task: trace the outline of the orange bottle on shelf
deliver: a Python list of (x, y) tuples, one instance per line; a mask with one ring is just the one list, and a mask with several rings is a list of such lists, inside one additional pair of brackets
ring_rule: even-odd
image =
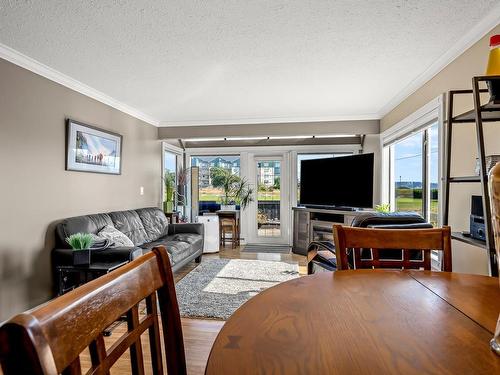
[(490, 37), (490, 50), (488, 64), (487, 66), (486, 75), (500, 75), (500, 35), (495, 35)]
[[(490, 39), (490, 50), (487, 68), (486, 72), (486, 76), (500, 76), (500, 35), (493, 35)], [(486, 81), (490, 95), (490, 102), (497, 104), (500, 104), (500, 80), (492, 80)]]

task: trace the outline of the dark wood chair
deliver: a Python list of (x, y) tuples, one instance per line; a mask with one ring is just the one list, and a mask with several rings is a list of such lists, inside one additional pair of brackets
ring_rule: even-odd
[[(354, 253), (354, 263), (356, 269), (367, 268), (381, 268), (422, 269), (431, 270), (430, 250), (443, 250), (442, 270), (452, 272), (451, 236), (450, 227), (426, 229), (377, 229), (353, 227), (334, 225), (334, 237), (336, 250), (337, 270), (349, 269), (348, 257), (347, 252), (353, 249)], [(388, 260), (380, 258), (379, 253), (381, 249), (402, 252), (402, 259), (398, 260), (392, 259)], [(422, 250), (424, 256), (419, 260), (410, 260), (410, 251)], [(371, 249), (372, 256), (370, 260), (361, 257), (362, 249)]]
[[(219, 218), (219, 231), (220, 245), (225, 246), (226, 241), (230, 241), (232, 248), (240, 245), (240, 220), (239, 211), (224, 211), (218, 210), (217, 214)], [(232, 234), (229, 238), (228, 234)]]
[[(89, 347), (92, 366), (88, 373), (95, 374), (109, 374), (110, 367), (129, 349), (132, 374), (143, 374), (145, 369), (140, 338), (143, 333), (148, 331), (151, 354), (152, 370), (154, 374), (164, 374), (162, 357), (160, 327), (157, 308), (158, 303), (161, 317), (163, 338), (168, 374), (186, 374), (186, 366), (181, 323), (169, 258), (165, 247), (156, 247), (149, 253), (114, 271), (34, 309), (15, 316), (0, 327), (0, 359), (4, 375), (35, 374), (81, 374), (80, 353)], [(105, 347), (103, 331), (125, 313), (127, 317), (128, 331), (109, 348)], [(146, 315), (139, 314), (139, 302), (146, 301)]]

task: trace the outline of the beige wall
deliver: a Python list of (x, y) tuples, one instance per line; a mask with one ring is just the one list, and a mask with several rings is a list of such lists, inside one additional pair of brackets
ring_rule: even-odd
[[(51, 283), (50, 252), (54, 242), (53, 231), (54, 223), (62, 218), (85, 214), (158, 205), (160, 200), (161, 146), (156, 128), (121, 112), (12, 64), (0, 59), (0, 278), (0, 322), (13, 314), (49, 299)], [(122, 176), (65, 171), (65, 121), (68, 117), (122, 134)], [(140, 186), (144, 186), (144, 195), (140, 196)]]
[(500, 25), (498, 25), (480, 40), (447, 66), (433, 78), (416, 91), (400, 104), (381, 119), (380, 128), (381, 132), (391, 127), (439, 95), (452, 89), (458, 89), (471, 88), (471, 77), (485, 74), (489, 48), (489, 37), (494, 34), (500, 34)]
[[(494, 34), (500, 34), (500, 24), (446, 67), (432, 79), (411, 95), (381, 120), (381, 131), (386, 130), (400, 121), (439, 95), (453, 89), (471, 89), (472, 76), (483, 75), (486, 69), (489, 47), (489, 37)], [(467, 176), (474, 175), (475, 161), (477, 154), (477, 144), (474, 124), (454, 125), (452, 142), (451, 176)], [(481, 195), (480, 184), (470, 184), (452, 184), (450, 191), (450, 218), (449, 223), (454, 231), (469, 230), (470, 195)], [(458, 272), (484, 274), (489, 273), (487, 254), (485, 250), (453, 240), (453, 270)], [(500, 154), (500, 124), (488, 122), (485, 126), (485, 136), (486, 154)], [(473, 108), (472, 95), (465, 95), (456, 99), (453, 111), (455, 115)]]

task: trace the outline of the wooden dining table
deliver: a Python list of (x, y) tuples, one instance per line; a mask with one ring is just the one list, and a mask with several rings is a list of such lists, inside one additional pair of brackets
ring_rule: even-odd
[(500, 358), (490, 350), (489, 342), (493, 336), (500, 309), (500, 291), (498, 278), (447, 272), (383, 270), (349, 270), (321, 273), (292, 280), (268, 289), (249, 300), (232, 315), (221, 330), (214, 344), (207, 363), (206, 374), (315, 374), (500, 374)]

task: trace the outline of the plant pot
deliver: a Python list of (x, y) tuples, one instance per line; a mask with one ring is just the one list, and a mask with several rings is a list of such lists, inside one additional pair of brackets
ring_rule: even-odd
[(236, 205), (225, 205), (221, 204), (221, 210), (224, 211), (235, 211), (236, 209)]
[(171, 201), (164, 201), (163, 204), (163, 208), (164, 212), (169, 213), (173, 212), (173, 202)]
[(89, 249), (84, 249), (82, 250), (73, 250), (72, 255), (73, 253), (73, 265), (76, 266), (86, 266), (90, 265), (90, 254), (91, 250)]

